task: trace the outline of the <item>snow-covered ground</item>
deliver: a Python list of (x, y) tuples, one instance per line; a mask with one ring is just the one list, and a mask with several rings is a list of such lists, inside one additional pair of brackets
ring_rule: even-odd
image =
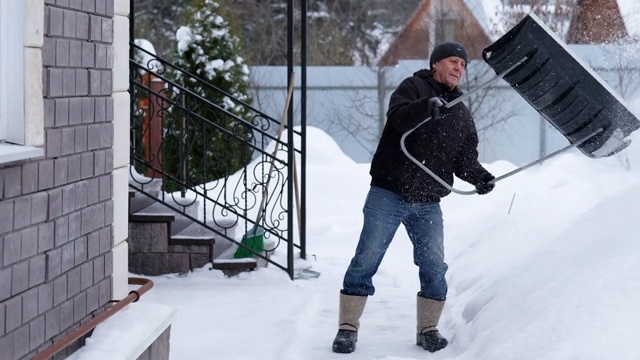
[[(337, 328), (338, 297), (343, 275), (356, 246), (362, 222), (361, 210), (369, 185), (368, 164), (357, 164), (344, 155), (326, 133), (309, 127), (308, 154), (307, 232), (309, 261), (304, 264), (321, 273), (318, 279), (291, 281), (284, 271), (271, 267), (229, 278), (204, 268), (184, 276), (150, 277), (156, 285), (133, 305), (150, 319), (172, 307), (180, 311), (171, 330), (171, 360), (213, 359), (445, 359), (468, 360), (552, 359), (556, 360), (593, 359), (640, 360), (640, 305), (640, 136), (633, 134), (635, 141), (623, 154), (599, 160), (590, 159), (575, 150), (500, 182), (491, 194), (484, 196), (449, 195), (442, 203), (445, 220), (445, 241), (450, 291), (439, 330), (450, 339), (450, 346), (432, 355), (415, 345), (415, 297), (418, 290), (417, 268), (413, 265), (411, 243), (401, 226), (374, 280), (378, 292), (368, 302), (361, 324), (356, 352), (349, 355), (333, 354), (330, 347)], [(116, 331), (116, 317), (127, 317), (128, 309), (101, 324), (74, 359), (113, 360), (116, 353), (99, 352), (114, 345), (108, 339)], [(510, 163), (498, 162), (486, 165), (496, 176), (514, 168)], [(631, 105), (639, 114), (640, 101)], [(468, 189), (469, 185), (458, 182), (455, 186)]]

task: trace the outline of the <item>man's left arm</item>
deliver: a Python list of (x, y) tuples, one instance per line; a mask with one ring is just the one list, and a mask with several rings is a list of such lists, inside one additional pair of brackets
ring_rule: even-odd
[(462, 147), (454, 159), (454, 172), (457, 177), (475, 186), (479, 194), (485, 194), (489, 192), (493, 189), (493, 183), (490, 183), (495, 177), (487, 170), (482, 166), (478, 160), (478, 137), (475, 131), (468, 135)]

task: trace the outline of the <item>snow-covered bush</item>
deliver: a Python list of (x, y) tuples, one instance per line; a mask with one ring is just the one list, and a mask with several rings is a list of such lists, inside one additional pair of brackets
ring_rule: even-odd
[(173, 59), (177, 69), (168, 73), (178, 86), (176, 91), (179, 110), (174, 107), (171, 112), (172, 121), (165, 125), (165, 146), (175, 147), (169, 153), (165, 152), (165, 163), (171, 164), (179, 178), (193, 184), (200, 184), (232, 174), (247, 164), (251, 157), (251, 148), (246, 143), (253, 141), (253, 133), (249, 125), (251, 110), (240, 102), (250, 104), (248, 68), (239, 55), (238, 38), (230, 33), (228, 23), (219, 15), (219, 4), (212, 0), (195, 0), (189, 10), (188, 23), (178, 29), (176, 33), (177, 46)]

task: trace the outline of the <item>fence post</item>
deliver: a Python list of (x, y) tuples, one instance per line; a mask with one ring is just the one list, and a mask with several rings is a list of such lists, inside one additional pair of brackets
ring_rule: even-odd
[(378, 123), (379, 125), (378, 138), (381, 136), (386, 122), (386, 114), (385, 110), (386, 104), (385, 105), (386, 95), (386, 74), (387, 68), (383, 67), (378, 67), (377, 75), (378, 75), (377, 79), (378, 81), (377, 85), (378, 99)]

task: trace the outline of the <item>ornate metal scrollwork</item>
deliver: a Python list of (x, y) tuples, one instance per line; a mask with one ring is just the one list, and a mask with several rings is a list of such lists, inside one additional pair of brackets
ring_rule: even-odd
[[(275, 144), (279, 149), (277, 159), (267, 147), (274, 142), (279, 122), (196, 77), (131, 43), (135, 51), (144, 53), (145, 62), (130, 61), (131, 128), (130, 135), (130, 184), (140, 191), (155, 187), (160, 189), (158, 200), (184, 210), (200, 200), (202, 210), (196, 218), (204, 225), (211, 224), (221, 228), (238, 226), (241, 234), (256, 225), (265, 228), (265, 237), (273, 239), (277, 247), (283, 242), (294, 241), (288, 238), (287, 217), (294, 215), (287, 205), (288, 168), (287, 153), (291, 150), (288, 144), (280, 141)], [(245, 107), (246, 117), (237, 116), (193, 90), (194, 84), (203, 89), (220, 91), (227, 101), (233, 101), (235, 105)], [(259, 224), (255, 224), (257, 214), (260, 210), (264, 212)], [(264, 209), (259, 209), (263, 196), (266, 196)]]

